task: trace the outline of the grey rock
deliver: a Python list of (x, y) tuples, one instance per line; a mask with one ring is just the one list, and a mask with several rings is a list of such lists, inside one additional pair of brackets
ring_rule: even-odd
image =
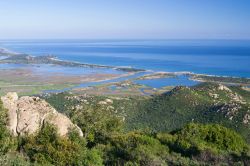
[(14, 136), (28, 134), (32, 134), (36, 133), (40, 129), (41, 129), (45, 122), (53, 125), (57, 127), (59, 136), (66, 136), (70, 130), (74, 128), (78, 131), (80, 136), (83, 136), (81, 129), (76, 125), (72, 123), (70, 119), (64, 115), (58, 112), (48, 103), (44, 100), (37, 97), (31, 97), (25, 96), (18, 99), (18, 95), (14, 91), (1, 98), (3, 105), (8, 111), (8, 124), (7, 126), (11, 132)]

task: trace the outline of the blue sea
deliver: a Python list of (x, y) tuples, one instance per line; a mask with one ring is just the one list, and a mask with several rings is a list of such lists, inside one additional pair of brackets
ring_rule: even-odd
[(179, 71), (188, 71), (196, 73), (205, 74), (229, 76), (250, 77), (250, 41), (234, 40), (22, 40), (10, 40), (6, 41), (0, 41), (0, 47), (4, 47), (14, 51), (35, 55), (43, 55), (52, 54), (64, 60), (77, 61), (87, 63), (117, 66), (128, 66), (158, 71), (168, 71), (172, 72)]
[(117, 66), (126, 66), (155, 71), (180, 72), (185, 71), (202, 74), (241, 77), (246, 77), (250, 78), (250, 40), (2, 40), (0, 42), (0, 46), (17, 52), (26, 53), (36, 56), (45, 55), (54, 55), (63, 60), (76, 61), (84, 63)]

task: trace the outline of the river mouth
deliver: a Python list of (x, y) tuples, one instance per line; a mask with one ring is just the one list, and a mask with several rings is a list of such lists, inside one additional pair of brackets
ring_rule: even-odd
[[(157, 90), (164, 89), (164, 87), (185, 86), (194, 86), (201, 82), (214, 82), (232, 85), (242, 85), (249, 87), (250, 80), (247, 78), (240, 78), (226, 77), (203, 75), (196, 74), (188, 72), (157, 72), (151, 71), (129, 72), (118, 70), (115, 68), (83, 67), (58, 65), (54, 64), (29, 64), (7, 63), (9, 64), (0, 63), (0, 79), (1, 95), (9, 91), (16, 91), (24, 94), (58, 93), (91, 87), (102, 86), (112, 86), (108, 89), (112, 92), (122, 91), (126, 91), (129, 89), (139, 90), (144, 95), (150, 95)], [(125, 86), (121, 86), (118, 84), (124, 84)]]
[(129, 81), (133, 84), (141, 84), (147, 87), (152, 88), (161, 88), (165, 86), (173, 86), (180, 85), (191, 86), (196, 84), (199, 82), (191, 81), (185, 76), (180, 76), (168, 78), (164, 78), (144, 80), (137, 80), (146, 75), (154, 73), (155, 72), (144, 71), (146, 72), (126, 72), (117, 70), (110, 68), (100, 68), (78, 67), (73, 67), (51, 64), (0, 64), (0, 85), (2, 89), (3, 93), (9, 90), (13, 91), (17, 91), (25, 94), (28, 93), (56, 93), (68, 91), (75, 89), (98, 86), (108, 84), (112, 84)]

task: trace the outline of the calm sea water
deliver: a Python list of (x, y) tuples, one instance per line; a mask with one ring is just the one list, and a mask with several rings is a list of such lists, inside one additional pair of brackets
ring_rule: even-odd
[(12, 50), (18, 52), (26, 53), (34, 55), (43, 55), (52, 54), (64, 60), (77, 61), (85, 63), (101, 64), (115, 66), (128, 66), (156, 71), (168, 71), (172, 72), (181, 71), (188, 71), (196, 73), (205, 74), (244, 77), (250, 77), (250, 41), (230, 40), (22, 40), (14, 40), (10, 41), (0, 41), (0, 47), (4, 47)]

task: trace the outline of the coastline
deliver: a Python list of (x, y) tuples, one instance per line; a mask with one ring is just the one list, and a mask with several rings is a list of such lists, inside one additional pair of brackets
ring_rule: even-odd
[(221, 76), (214, 75), (198, 74), (189, 74), (189, 79), (194, 81), (203, 82), (210, 82), (226, 84), (231, 85), (250, 86), (250, 78), (240, 77)]
[[(223, 76), (204, 74), (199, 74), (188, 71), (174, 72), (159, 71), (155, 71), (144, 69), (140, 69), (129, 67), (125, 67), (102, 65), (94, 64), (82, 63), (75, 61), (67, 61), (59, 59), (55, 56), (51, 55), (37, 56), (28, 55), (28, 54), (17, 53), (4, 48), (0, 48), (0, 57), (6, 57), (1, 59), (0, 60), (0, 64), (15, 64), (36, 65), (40, 64), (51, 65), (57, 65), (63, 67), (68, 67), (91, 68), (110, 69), (118, 71), (125, 72), (123, 74), (119, 74), (111, 76), (113, 74), (104, 74), (100, 77), (98, 74), (94, 75), (87, 75), (83, 76), (79, 75), (77, 80), (74, 76), (61, 78), (55, 75), (53, 80), (65, 80), (65, 83), (69, 84), (70, 82), (71, 85), (61, 89), (62, 90), (71, 90), (75, 88), (83, 87), (88, 86), (95, 86), (101, 84), (114, 83), (121, 82), (125, 80), (128, 80), (133, 82), (138, 80), (143, 81), (152, 80), (171, 79), (176, 79), (178, 84), (178, 77), (185, 76), (187, 77), (187, 80), (191, 80), (199, 83), (204, 82), (211, 82), (224, 84), (231, 85), (240, 85), (248, 87), (250, 86), (250, 78), (239, 77)], [(63, 81), (58, 81), (61, 82), (57, 85), (61, 87)], [(19, 85), (12, 85), (17, 87)], [(38, 78), (37, 81), (42, 79)], [(58, 83), (52, 83), (55, 85)], [(48, 91), (47, 87), (45, 90)], [(44, 80), (41, 81), (44, 82)]]
[(17, 64), (51, 64), (60, 65), (66, 67), (66, 66), (75, 67), (80, 67), (99, 68), (103, 68), (112, 69), (120, 71), (129, 72), (141, 72), (146, 71), (145, 69), (141, 69), (129, 67), (110, 66), (106, 65), (91, 64), (87, 63), (83, 63), (72, 61), (68, 61), (59, 59), (55, 56), (51, 55), (35, 56), (30, 55), (28, 54), (24, 54), (12, 52), (4, 48), (0, 48), (0, 56), (4, 56), (8, 58), (0, 59), (0, 64), (8, 64), (12, 63)]
[(2, 56), (6, 56), (9, 58), (1, 59), (0, 60), (0, 64), (6, 63), (7, 64), (13, 63), (16, 64), (52, 64), (59, 65), (67, 67), (67, 66), (74, 67), (80, 67), (101, 68), (105, 68), (117, 70), (127, 72), (148, 72), (152, 73), (152, 75), (158, 74), (162, 74), (163, 76), (158, 78), (164, 78), (164, 74), (165, 75), (174, 75), (172, 76), (179, 75), (197, 76), (218, 77), (224, 78), (245, 79), (250, 79), (250, 78), (246, 77), (231, 76), (221, 75), (206, 74), (200, 73), (196, 73), (189, 71), (178, 71), (174, 72), (164, 71), (158, 71), (145, 69), (129, 67), (127, 66), (114, 66), (95, 64), (86, 63), (82, 63), (75, 61), (71, 61), (58, 59), (56, 56), (52, 55), (33, 56), (28, 54), (19, 53), (3, 48), (0, 47), (0, 57)]

